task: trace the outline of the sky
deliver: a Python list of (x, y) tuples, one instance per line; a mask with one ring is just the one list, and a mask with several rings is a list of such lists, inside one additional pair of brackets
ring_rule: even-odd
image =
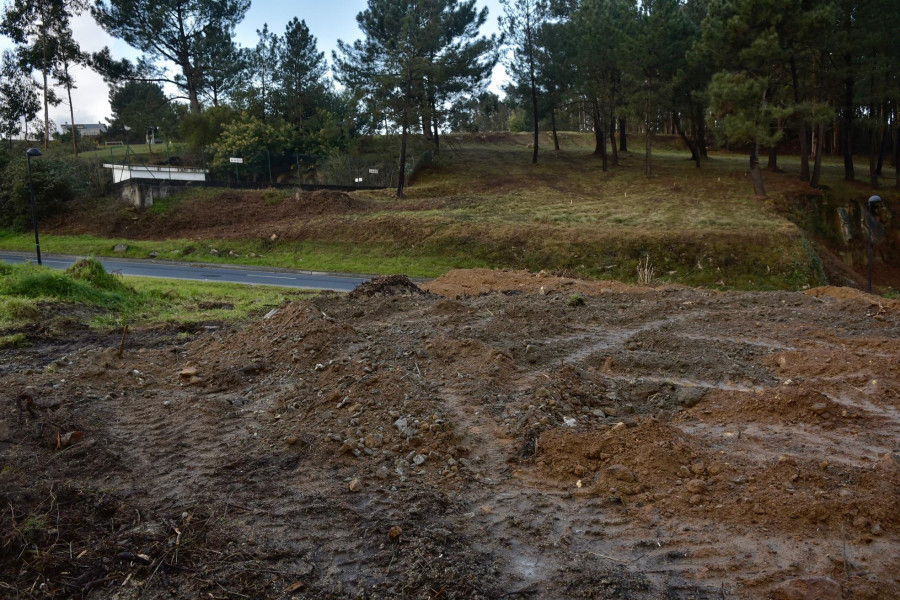
[[(367, 7), (367, 0), (330, 0), (326, 2), (307, 0), (253, 0), (244, 21), (236, 27), (236, 40), (239, 45), (247, 47), (255, 46), (258, 38), (256, 32), (267, 22), (270, 31), (283, 35), (287, 23), (295, 16), (306, 21), (311, 33), (317, 37), (319, 50), (324, 52), (327, 60), (331, 62), (332, 51), (337, 48), (337, 40), (351, 42), (363, 36), (356, 24), (356, 15)], [(109, 88), (97, 74), (85, 69), (78, 69), (75, 74), (77, 89), (72, 91), (76, 123), (105, 123), (110, 114), (108, 99)], [(108, 45), (114, 58), (135, 58), (140, 54), (120, 40), (116, 40), (104, 32), (89, 15), (82, 15), (73, 21), (73, 35), (84, 51), (95, 52)], [(497, 18), (503, 11), (499, 0), (476, 0), (479, 7), (488, 7), (489, 14), (482, 33), (489, 35), (498, 31)], [(50, 117), (58, 126), (70, 121), (68, 104), (64, 103), (50, 109)], [(497, 93), (506, 76), (502, 67), (497, 66), (490, 88)], [(0, 50), (12, 47), (11, 40), (0, 35)]]

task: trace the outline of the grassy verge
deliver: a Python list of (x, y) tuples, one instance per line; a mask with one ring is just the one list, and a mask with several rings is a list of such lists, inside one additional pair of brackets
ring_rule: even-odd
[[(124, 325), (188, 324), (212, 321), (239, 321), (265, 312), (290, 300), (309, 297), (311, 293), (267, 286), (254, 287), (234, 284), (139, 278), (126, 278), (107, 274), (96, 261), (83, 260), (64, 272), (28, 265), (0, 265), (0, 327), (13, 327), (31, 322), (42, 322), (61, 312), (68, 315), (81, 313), (87, 317), (92, 327), (103, 329)], [(6, 347), (22, 341), (13, 334), (2, 339)], [(80, 308), (59, 311), (60, 304)]]

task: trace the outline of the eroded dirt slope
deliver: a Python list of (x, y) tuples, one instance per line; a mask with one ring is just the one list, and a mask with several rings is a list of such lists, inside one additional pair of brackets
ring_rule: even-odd
[[(118, 337), (72, 332), (85, 343), (74, 351), (70, 340), (43, 341), (42, 352), (4, 349), (0, 380), (6, 396), (0, 415), (0, 588), (14, 597), (160, 598), (164, 597), (657, 598), (785, 598), (805, 586), (819, 597), (900, 598), (900, 465), (900, 309), (896, 303), (833, 288), (800, 293), (721, 293), (683, 288), (639, 288), (527, 274), (476, 271), (450, 273), (423, 292), (398, 279), (371, 283), (350, 296), (328, 296), (288, 305), (239, 330), (213, 327), (192, 339), (144, 347), (139, 338), (117, 357)], [(16, 397), (32, 385), (34, 415), (16, 409)], [(77, 444), (64, 436), (81, 431)]]

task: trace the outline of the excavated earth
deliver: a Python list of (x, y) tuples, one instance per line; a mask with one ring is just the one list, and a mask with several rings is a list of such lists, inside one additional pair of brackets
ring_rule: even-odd
[(348, 296), (326, 295), (281, 307), (240, 328), (211, 323), (191, 333), (162, 329), (132, 333), (119, 357), (121, 334), (36, 326), (27, 332), (33, 346), (2, 350), (0, 440), (0, 596), (12, 598), (712, 598), (899, 598), (900, 578), (900, 303), (841, 288), (821, 288), (802, 293), (725, 293), (680, 287), (646, 288), (522, 273), (456, 270), (420, 289), (403, 278), (374, 280)]

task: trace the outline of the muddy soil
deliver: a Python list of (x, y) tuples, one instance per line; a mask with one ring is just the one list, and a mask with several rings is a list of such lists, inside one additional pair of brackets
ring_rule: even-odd
[[(174, 331), (135, 336), (118, 357), (119, 337), (74, 328), (55, 337), (45, 335), (34, 348), (1, 350), (0, 481), (0, 593), (4, 598), (182, 598), (899, 598), (900, 583), (900, 305), (858, 292), (826, 287), (803, 293), (725, 293), (677, 287), (655, 289), (520, 273), (453, 271), (420, 291), (400, 279), (372, 283), (352, 296), (329, 295), (289, 304), (240, 329), (207, 325), (189, 335)], [(15, 402), (28, 386), (33, 403)]]

